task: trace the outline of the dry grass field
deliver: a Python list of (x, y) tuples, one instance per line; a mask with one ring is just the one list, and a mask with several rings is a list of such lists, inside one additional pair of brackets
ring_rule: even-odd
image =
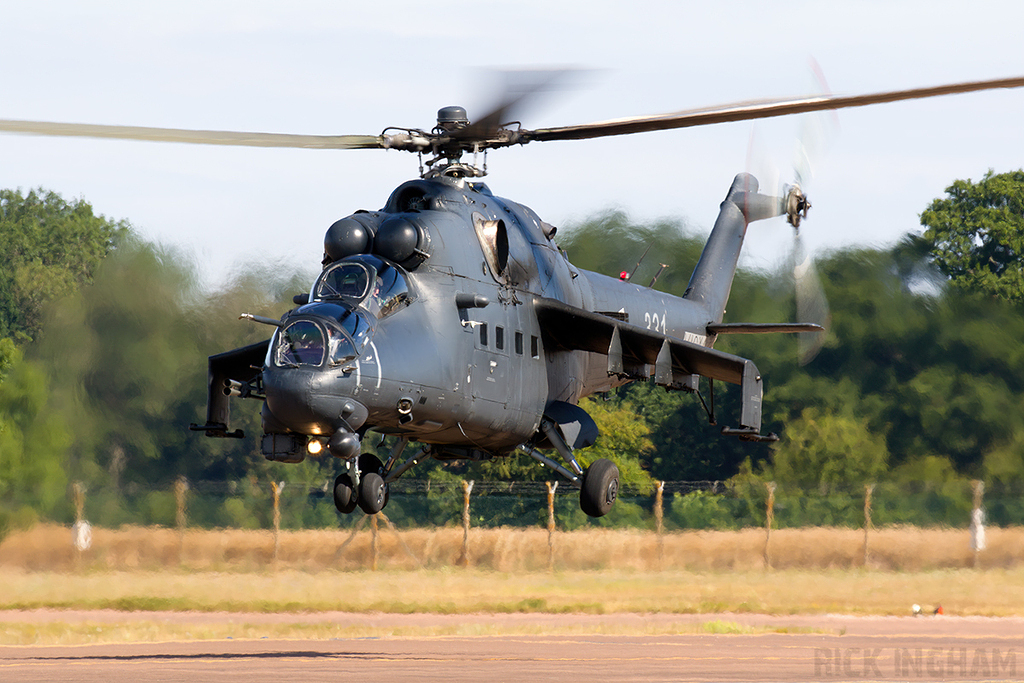
[[(376, 538), (368, 526), (356, 532), (341, 530), (280, 531), (275, 559), (275, 538), (272, 531), (223, 530), (178, 532), (167, 528), (124, 527), (119, 529), (94, 529), (92, 547), (81, 554), (73, 548), (70, 529), (55, 525), (38, 525), (30, 530), (10, 534), (0, 545), (0, 569), (34, 571), (77, 571), (182, 569), (194, 571), (255, 571), (292, 569), (304, 571), (381, 569), (395, 571), (467, 566), (474, 569), (507, 572), (620, 570), (642, 572), (670, 570), (727, 572), (763, 570), (766, 534), (763, 530), (674, 532), (662, 535), (636, 530), (589, 530), (553, 533), (550, 545), (547, 530), (526, 528), (470, 529), (466, 562), (462, 562), (463, 532), (461, 528), (414, 529), (395, 531), (382, 524)], [(975, 560), (966, 529), (883, 528), (870, 531), (867, 569), (904, 572), (973, 568)], [(770, 565), (776, 570), (864, 569), (864, 531), (838, 528), (774, 529), (769, 548)], [(987, 529), (987, 547), (978, 557), (978, 569), (1013, 569), (1024, 567), (1024, 528)]]
[(375, 543), (372, 531), (281, 531), (276, 562), (272, 531), (192, 531), (182, 536), (172, 529), (131, 527), (94, 530), (92, 549), (81, 553), (73, 549), (68, 527), (44, 525), (8, 536), (0, 546), (0, 610), (44, 608), (301, 613), (327, 611), (454, 614), (478, 613), (648, 613), (709, 614), (727, 612), (774, 614), (906, 614), (915, 602), (927, 608), (941, 603), (947, 614), (1008, 616), (1024, 614), (1024, 529), (994, 529), (975, 569), (966, 531), (901, 528), (872, 531), (868, 567), (863, 566), (863, 531), (819, 528), (773, 531), (770, 550), (772, 569), (764, 568), (764, 531), (671, 533), (664, 535), (628, 530), (594, 530), (553, 534), (553, 566), (550, 570), (547, 531), (526, 529), (471, 529), (468, 563), (461, 567), (462, 529), (394, 531), (381, 528)]
[(0, 622), (5, 609), (110, 609), (126, 611), (277, 613), (297, 615), (314, 612), (335, 612), (410, 614), (538, 613), (561, 614), (712, 614), (735, 613), (781, 615), (810, 614), (910, 615), (912, 603), (929, 610), (940, 604), (948, 616), (1024, 616), (1024, 570), (938, 570), (911, 573), (852, 570), (796, 570), (705, 572), (680, 570), (650, 571), (496, 572), (490, 570), (447, 568), (436, 570), (393, 571), (302, 571), (291, 569), (244, 573), (182, 570), (59, 572), (0, 569)]

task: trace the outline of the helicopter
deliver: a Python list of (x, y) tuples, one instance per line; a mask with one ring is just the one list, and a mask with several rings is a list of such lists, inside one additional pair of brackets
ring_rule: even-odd
[[(390, 484), (424, 460), (481, 461), (524, 453), (578, 487), (580, 509), (593, 518), (608, 514), (618, 497), (619, 473), (613, 461), (599, 458), (583, 469), (575, 453), (594, 444), (600, 431), (579, 400), (636, 381), (651, 381), (667, 390), (695, 393), (714, 424), (714, 381), (739, 387), (739, 414), (720, 433), (753, 442), (778, 440), (776, 434), (762, 434), (763, 379), (754, 361), (714, 349), (719, 335), (824, 332), (819, 323), (723, 323), (724, 313), (748, 225), (783, 215), (796, 231), (812, 206), (798, 184), (764, 194), (754, 176), (742, 172), (734, 178), (684, 294), (680, 298), (633, 282), (627, 272), (615, 277), (576, 268), (554, 240), (557, 229), (523, 204), (496, 196), (484, 181), (487, 151), (536, 142), (577, 140), (749, 120), (1024, 85), (1022, 77), (860, 95), (770, 100), (555, 128), (527, 129), (507, 118), (524, 96), (511, 97), (473, 122), (459, 105), (440, 109), (433, 129), (387, 128), (379, 135), (314, 136), (0, 120), (0, 131), (40, 135), (75, 136), (245, 146), (401, 150), (419, 155), (420, 175), (396, 187), (380, 210), (360, 210), (333, 223), (326, 232), (320, 273), (308, 291), (294, 296), (294, 307), (278, 319), (245, 312), (241, 317), (273, 328), (269, 339), (209, 357), (207, 420), (189, 428), (214, 438), (244, 438), (244, 432), (229, 427), (233, 399), (261, 401), (261, 452), (268, 460), (294, 464), (325, 450), (345, 464), (334, 483), (333, 498), (339, 512), (379, 513), (388, 502)], [(386, 461), (363, 451), (362, 441), (369, 431), (398, 437)], [(402, 457), (410, 442), (421, 445), (411, 457)], [(708, 400), (700, 387), (706, 377)]]

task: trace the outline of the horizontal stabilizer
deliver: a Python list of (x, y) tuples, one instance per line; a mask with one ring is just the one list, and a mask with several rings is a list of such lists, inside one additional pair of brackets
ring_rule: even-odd
[(754, 334), (824, 332), (824, 327), (813, 323), (718, 323), (707, 325), (706, 330), (708, 335), (727, 334)]

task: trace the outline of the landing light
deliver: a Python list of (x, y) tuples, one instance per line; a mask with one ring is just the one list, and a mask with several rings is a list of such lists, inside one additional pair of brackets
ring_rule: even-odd
[(319, 440), (315, 439), (311, 439), (307, 444), (307, 452), (311, 455), (318, 455), (323, 449), (323, 443)]

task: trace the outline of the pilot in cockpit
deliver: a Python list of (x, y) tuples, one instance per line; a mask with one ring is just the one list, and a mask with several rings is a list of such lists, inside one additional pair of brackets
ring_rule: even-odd
[(381, 277), (377, 276), (371, 293), (366, 302), (367, 308), (372, 315), (379, 316), (385, 303), (385, 297), (382, 295), (383, 281)]

